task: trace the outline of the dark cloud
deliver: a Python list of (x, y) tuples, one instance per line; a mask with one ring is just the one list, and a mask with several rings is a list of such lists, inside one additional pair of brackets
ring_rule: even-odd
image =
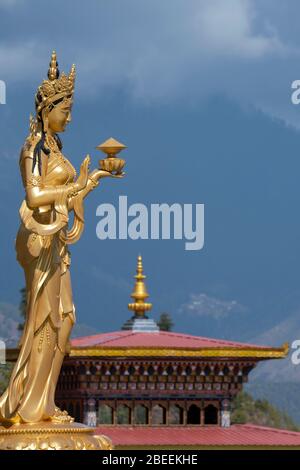
[(61, 67), (68, 69), (73, 61), (78, 64), (78, 90), (86, 95), (99, 95), (103, 90), (126, 89), (130, 97), (142, 104), (171, 102), (180, 97), (188, 102), (196, 98), (213, 95), (217, 92), (224, 93), (244, 104), (254, 104), (265, 111), (295, 124), (298, 120), (295, 107), (290, 103), (290, 83), (298, 78), (296, 64), (299, 58), (300, 46), (292, 31), (289, 36), (285, 19), (288, 13), (293, 18), (300, 5), (291, 2), (283, 9), (279, 2), (269, 2), (265, 0), (191, 0), (187, 3), (183, 0), (173, 0), (171, 9), (169, 3), (156, 0), (149, 2), (137, 0), (91, 1), (85, 6), (78, 0), (61, 2), (54, 0), (44, 9), (37, 0), (22, 1), (14, 0), (1, 0), (0, 5), (5, 6), (1, 13), (0, 72), (11, 83), (18, 82), (20, 87), (26, 81), (45, 76), (50, 53), (53, 48), (57, 50)]

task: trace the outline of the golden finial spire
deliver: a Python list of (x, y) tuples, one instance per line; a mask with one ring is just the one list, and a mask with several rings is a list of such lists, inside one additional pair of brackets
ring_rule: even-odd
[(59, 78), (59, 73), (57, 59), (56, 53), (57, 52), (53, 51), (51, 56), (51, 60), (49, 65), (48, 76), (49, 80), (52, 81)]
[(136, 316), (143, 318), (145, 317), (144, 313), (152, 308), (152, 303), (145, 303), (145, 299), (149, 297), (144, 281), (146, 277), (143, 273), (143, 269), (142, 258), (140, 254), (137, 260), (137, 268), (135, 277), (136, 281), (133, 292), (132, 292), (131, 296), (134, 300), (134, 303), (128, 303), (128, 309), (134, 311)]

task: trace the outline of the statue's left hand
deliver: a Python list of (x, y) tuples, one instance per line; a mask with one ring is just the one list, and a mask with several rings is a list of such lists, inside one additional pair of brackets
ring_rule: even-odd
[(118, 174), (113, 174), (107, 171), (99, 169), (96, 169), (92, 171), (89, 176), (90, 176), (98, 181), (102, 178), (109, 177), (113, 178), (117, 178), (119, 179), (124, 177), (125, 173), (126, 172), (122, 172)]

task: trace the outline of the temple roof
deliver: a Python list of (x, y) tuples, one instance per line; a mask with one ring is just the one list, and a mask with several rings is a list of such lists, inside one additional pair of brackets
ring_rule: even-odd
[(71, 341), (71, 356), (100, 356), (105, 355), (116, 356), (120, 354), (130, 356), (188, 356), (219, 357), (223, 356), (228, 357), (256, 357), (264, 359), (267, 358), (280, 358), (285, 357), (288, 351), (288, 345), (285, 344), (277, 348), (238, 342), (228, 341), (173, 332), (160, 331), (158, 332), (148, 333), (129, 331), (114, 331), (116, 332), (105, 333), (73, 339)]
[(229, 341), (160, 330), (154, 320), (148, 318), (145, 313), (152, 309), (152, 304), (144, 302), (149, 296), (146, 288), (141, 255), (138, 255), (134, 289), (131, 296), (135, 302), (128, 304), (128, 308), (135, 313), (123, 326), (121, 331), (100, 334), (78, 338), (71, 340), (70, 356), (92, 356), (153, 357), (200, 357), (247, 358), (266, 359), (283, 358), (288, 354), (288, 344), (277, 348), (238, 342)]
[(96, 433), (105, 435), (112, 439), (115, 447), (130, 447), (135, 448), (142, 447), (171, 448), (188, 446), (215, 448), (226, 448), (231, 447), (235, 448), (244, 447), (250, 448), (267, 447), (276, 447), (281, 448), (285, 447), (300, 448), (300, 432), (291, 431), (260, 426), (250, 424), (238, 425), (236, 424), (226, 428), (211, 426), (156, 426), (150, 427), (134, 426), (105, 426), (97, 427)]

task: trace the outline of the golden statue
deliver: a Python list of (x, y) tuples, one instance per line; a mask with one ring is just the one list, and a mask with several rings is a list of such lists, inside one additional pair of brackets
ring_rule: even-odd
[[(68, 439), (74, 434), (73, 444), (67, 444), (65, 448), (98, 448), (109, 447), (109, 440), (92, 437), (90, 429), (77, 423), (73, 423), (74, 419), (55, 405), (55, 391), (62, 363), (69, 341), (70, 333), (75, 321), (75, 311), (73, 303), (70, 275), (70, 256), (68, 245), (78, 241), (84, 228), (84, 218), (83, 199), (98, 185), (101, 178), (107, 177), (122, 178), (123, 160), (115, 158), (115, 153), (126, 147), (111, 138), (103, 147), (109, 158), (100, 162), (100, 168), (89, 173), (90, 156), (86, 157), (81, 165), (79, 177), (70, 161), (62, 154), (62, 144), (58, 134), (64, 131), (66, 126), (71, 119), (75, 77), (75, 66), (73, 65), (68, 76), (64, 74), (60, 76), (55, 52), (53, 51), (47, 78), (39, 87), (35, 96), (36, 118), (30, 117), (30, 133), (21, 151), (20, 158), (20, 169), (26, 196), (20, 208), (21, 223), (16, 240), (17, 259), (24, 270), (26, 283), (27, 303), (26, 319), (23, 333), (20, 343), (20, 353), (13, 369), (8, 387), (0, 399), (0, 448), (5, 448), (9, 438), (11, 448), (20, 448), (20, 444), (16, 436), (20, 430), (26, 434), (29, 425), (42, 432), (38, 442), (44, 443), (44, 448), (51, 447), (45, 436), (56, 436), (53, 442), (54, 448), (63, 448), (62, 440), (63, 428)], [(30, 440), (21, 448), (40, 448), (39, 444)], [(72, 210), (75, 214), (72, 228), (68, 230), (69, 214)], [(55, 434), (59, 427), (60, 434)]]

